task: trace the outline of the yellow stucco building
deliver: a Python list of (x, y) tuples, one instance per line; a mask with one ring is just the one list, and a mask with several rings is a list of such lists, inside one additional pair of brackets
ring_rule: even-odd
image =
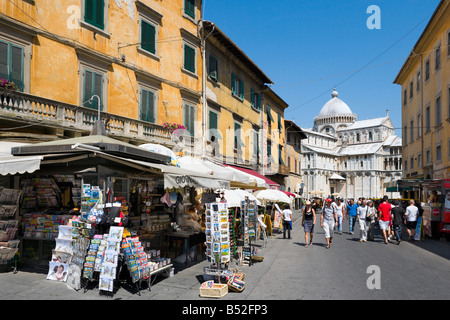
[(402, 89), (402, 126), (403, 178), (410, 179), (441, 179), (450, 177), (450, 1), (443, 0), (439, 4), (426, 27), (394, 81), (394, 83), (400, 85)]
[(213, 160), (254, 170), (278, 183), (283, 189), (286, 185), (285, 178), (290, 174), (287, 164), (287, 146), (284, 119), (284, 111), (289, 105), (269, 87), (274, 83), (218, 26), (205, 20), (203, 34), (206, 40), (205, 67), (206, 94), (205, 125), (207, 134), (205, 136), (206, 156)]
[[(10, 139), (32, 141), (52, 140), (89, 134), (97, 115), (98, 104), (103, 112), (102, 117), (110, 134), (127, 141), (139, 143), (152, 141), (172, 145), (170, 138), (163, 126), (164, 122), (183, 124), (194, 134), (199, 134), (193, 126), (201, 120), (202, 63), (197, 25), (201, 17), (202, 0), (176, 0), (163, 2), (154, 0), (37, 0), (33, 1), (2, 1), (0, 5), (0, 78), (14, 81), (19, 87), (15, 97), (21, 103), (15, 108), (0, 108), (1, 127), (18, 127), (5, 135)], [(17, 100), (8, 98), (3, 103)], [(25, 122), (29, 127), (20, 129)]]

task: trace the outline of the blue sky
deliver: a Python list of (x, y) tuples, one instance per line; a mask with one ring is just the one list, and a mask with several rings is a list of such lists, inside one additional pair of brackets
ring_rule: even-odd
[[(346, 0), (339, 1), (323, 0), (285, 0), (281, 1), (257, 0), (204, 0), (204, 19), (214, 22), (224, 32), (274, 81), (273, 90), (290, 105), (285, 114), (286, 119), (295, 121), (299, 126), (307, 128), (312, 127), (314, 118), (323, 106), (331, 97), (331, 92), (335, 84), (340, 97), (361, 120), (385, 116), (387, 108), (396, 129), (401, 127), (401, 87), (392, 83), (440, 1), (436, 0)], [(366, 12), (369, 5), (377, 5), (380, 10), (381, 29), (370, 30), (367, 26), (367, 20), (372, 16)], [(365, 66), (368, 68), (355, 73), (351, 73)], [(401, 137), (401, 129), (395, 131)]]

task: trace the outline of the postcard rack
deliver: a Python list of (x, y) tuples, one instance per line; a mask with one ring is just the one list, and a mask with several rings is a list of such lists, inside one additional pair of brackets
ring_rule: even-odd
[(240, 263), (243, 265), (252, 266), (252, 255), (253, 249), (252, 240), (256, 240), (257, 229), (258, 227), (257, 210), (257, 206), (256, 201), (247, 199), (246, 199), (241, 202), (241, 224), (243, 239), (243, 244), (241, 252)]
[(230, 241), (229, 218), (228, 207), (226, 202), (222, 201), (223, 202), (209, 203), (206, 204), (206, 255), (210, 263), (210, 270), (216, 270), (216, 275), (220, 275), (222, 269), (226, 269), (230, 261)]

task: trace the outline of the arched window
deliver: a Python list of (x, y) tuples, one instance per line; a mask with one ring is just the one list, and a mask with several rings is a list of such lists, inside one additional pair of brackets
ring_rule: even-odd
[(372, 132), (369, 132), (369, 141), (373, 141), (373, 137)]

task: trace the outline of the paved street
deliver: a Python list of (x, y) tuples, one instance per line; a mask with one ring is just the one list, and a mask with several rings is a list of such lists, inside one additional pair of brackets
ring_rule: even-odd
[[(316, 227), (313, 246), (304, 248), (304, 235), (297, 212), (291, 239), (282, 239), (282, 234), (275, 234), (273, 239), (269, 239), (267, 248), (260, 250), (265, 260), (250, 267), (239, 267), (240, 271), (246, 274), (246, 289), (241, 293), (230, 292), (222, 300), (259, 300), (336, 299), (450, 299), (450, 243), (428, 239), (419, 243), (402, 242), (399, 246), (392, 244), (386, 245), (377, 237), (375, 242), (360, 243), (358, 238), (359, 228), (353, 236), (347, 233), (348, 227), (346, 223), (343, 235), (335, 235), (331, 249), (325, 249), (324, 232)], [(121, 286), (112, 298), (100, 295), (98, 290), (92, 287), (86, 292), (73, 290), (63, 283), (46, 280), (46, 274), (20, 270), (17, 274), (7, 273), (0, 274), (0, 299), (27, 300), (98, 300), (102, 299), (139, 300), (208, 300), (199, 296), (199, 287), (202, 281), (203, 267), (208, 264), (205, 260), (178, 271), (172, 278), (159, 277), (150, 291), (143, 289), (140, 296), (133, 287)], [(372, 265), (379, 266), (381, 289), (368, 289), (366, 282), (373, 272), (367, 273), (367, 268)]]

